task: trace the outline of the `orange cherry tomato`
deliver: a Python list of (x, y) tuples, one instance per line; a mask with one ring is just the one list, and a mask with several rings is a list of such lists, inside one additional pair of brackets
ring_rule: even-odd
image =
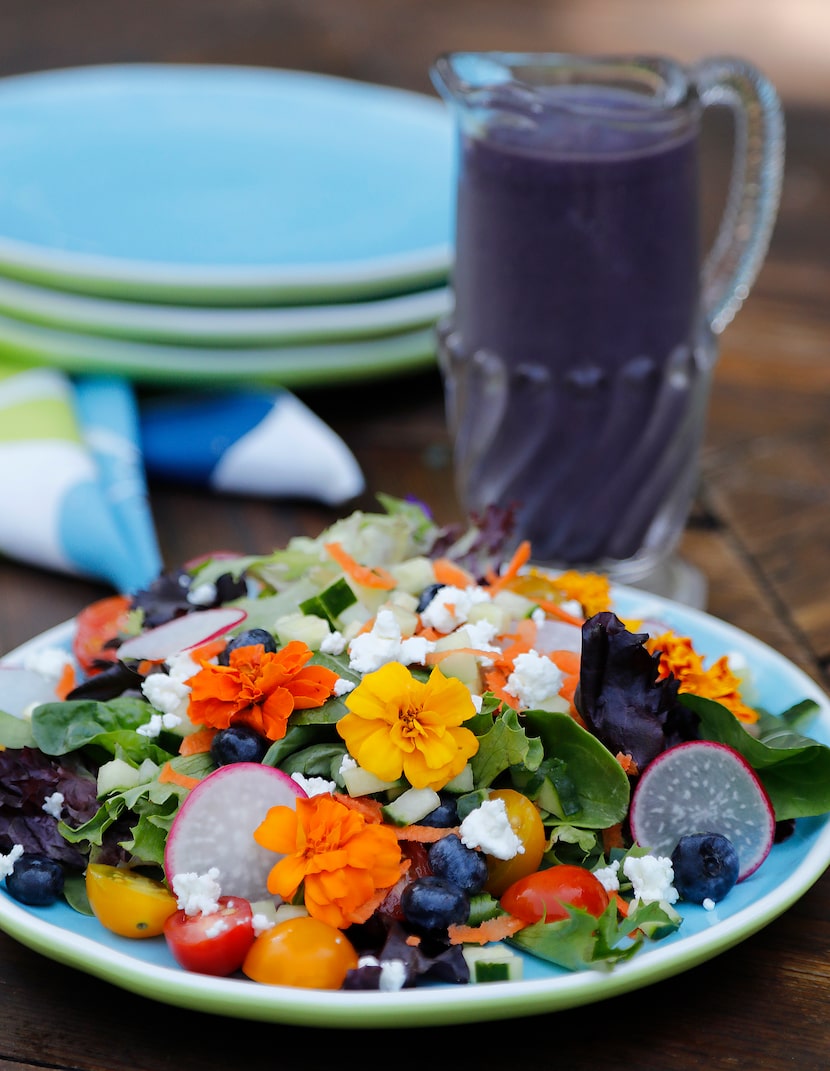
[(354, 948), (341, 931), (311, 916), (301, 916), (289, 919), (260, 934), (253, 943), (242, 965), (242, 972), (254, 981), (271, 985), (284, 985), (304, 988), (334, 990), (341, 988), (349, 969), (357, 967), (358, 955)]
[(511, 914), (529, 923), (540, 921), (553, 922), (569, 917), (565, 905), (583, 909), (595, 917), (599, 917), (609, 904), (609, 895), (597, 877), (585, 868), (567, 864), (560, 864), (526, 876), (513, 884), (505, 891), (500, 900), (501, 906)]
[(165, 922), (177, 909), (177, 899), (163, 883), (132, 870), (100, 864), (88, 864), (84, 883), (92, 912), (104, 927), (119, 935), (132, 938), (144, 938), (157, 936), (163, 932)]
[(513, 789), (502, 789), (489, 792), (490, 799), (502, 799), (505, 804), (510, 825), (524, 846), (523, 852), (506, 861), (487, 855), (488, 875), (485, 890), (497, 898), (517, 880), (538, 870), (541, 863), (547, 840), (540, 812), (528, 797)]

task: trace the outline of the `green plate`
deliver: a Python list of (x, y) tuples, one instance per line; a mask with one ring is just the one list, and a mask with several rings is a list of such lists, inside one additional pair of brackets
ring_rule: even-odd
[[(364, 1027), (426, 1026), (504, 1019), (558, 1011), (603, 1000), (674, 976), (727, 951), (778, 917), (812, 886), (830, 863), (830, 819), (800, 819), (791, 838), (775, 845), (764, 864), (709, 912), (696, 904), (679, 904), (684, 922), (675, 934), (644, 949), (631, 960), (608, 971), (589, 970), (572, 973), (523, 955), (524, 978), (516, 982), (473, 985), (434, 985), (394, 992), (313, 991), (257, 984), (241, 977), (215, 978), (181, 971), (170, 957), (163, 938), (133, 941), (108, 933), (95, 920), (77, 914), (63, 904), (37, 910), (15, 903), (0, 887), (0, 928), (47, 958), (62, 962), (127, 990), (172, 1005), (225, 1016), (316, 1027)], [(700, 611), (627, 588), (614, 589), (616, 611), (630, 619), (660, 621), (691, 639), (705, 659), (734, 652), (745, 657), (759, 703), (775, 714), (804, 698), (815, 699), (820, 711), (809, 733), (823, 743), (830, 743), (830, 701), (802, 671), (766, 645)], [(25, 648), (69, 643), (73, 626), (68, 622), (6, 657), (7, 662), (19, 661)]]

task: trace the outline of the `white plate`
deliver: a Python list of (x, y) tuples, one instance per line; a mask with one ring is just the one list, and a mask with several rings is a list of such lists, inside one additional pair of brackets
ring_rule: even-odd
[(286, 303), (352, 299), (439, 285), (446, 280), (451, 249), (452, 139), (449, 115), (440, 100), (422, 94), (304, 72), (242, 67), (140, 64), (83, 67), (12, 76), (0, 81), (0, 269), (4, 274), (86, 293), (185, 303)]
[(55, 329), (127, 340), (210, 346), (273, 346), (299, 342), (341, 341), (379, 336), (431, 325), (451, 307), (448, 287), (443, 287), (369, 301), (325, 305), (266, 308), (198, 308), (114, 300), (71, 294), (20, 282), (0, 279), (0, 313), (15, 320)]
[[(785, 911), (820, 877), (830, 862), (830, 818), (799, 819), (794, 836), (775, 846), (764, 864), (711, 911), (689, 904), (680, 905), (683, 922), (677, 934), (655, 943), (610, 971), (569, 972), (524, 955), (524, 979), (516, 982), (458, 986), (437, 985), (394, 992), (332, 992), (265, 986), (240, 978), (212, 978), (179, 970), (161, 939), (132, 941), (110, 934), (95, 921), (58, 904), (46, 909), (28, 909), (10, 899), (0, 887), (0, 926), (17, 939), (45, 956), (106, 980), (126, 990), (174, 1005), (226, 1016), (320, 1027), (361, 1027), (428, 1026), (499, 1019), (545, 1013), (598, 1001), (669, 978), (721, 953), (755, 933)], [(751, 669), (760, 703), (775, 714), (804, 698), (814, 699), (821, 709), (809, 735), (830, 744), (830, 700), (804, 673), (769, 647), (705, 613), (627, 588), (615, 588), (615, 607), (624, 617), (664, 621), (680, 633), (691, 637), (696, 649), (709, 659), (731, 651), (743, 655)], [(69, 623), (32, 641), (26, 647), (68, 643), (72, 627)], [(8, 657), (19, 662), (23, 648)]]
[(25, 367), (42, 366), (57, 368), (71, 374), (113, 373), (147, 384), (170, 386), (257, 383), (290, 387), (325, 385), (413, 371), (435, 365), (435, 339), (432, 327), (355, 340), (272, 347), (237, 347), (169, 345), (120, 340), (72, 332), (63, 332), (0, 317), (0, 359)]

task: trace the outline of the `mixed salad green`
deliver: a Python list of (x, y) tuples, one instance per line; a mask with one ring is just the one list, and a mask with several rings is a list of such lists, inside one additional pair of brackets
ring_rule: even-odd
[[(569, 969), (609, 968), (681, 926), (683, 895), (709, 906), (727, 892), (697, 871), (693, 885), (677, 888), (678, 857), (636, 842), (631, 829), (631, 803), (650, 769), (668, 750), (703, 741), (722, 745), (751, 770), (752, 790), (780, 840), (798, 819), (830, 811), (830, 750), (803, 734), (816, 705), (808, 700), (783, 713), (757, 709), (749, 701), (750, 683), (724, 653), (708, 667), (689, 641), (654, 622), (620, 620), (603, 577), (535, 569), (529, 546), (512, 544), (511, 515), (492, 511), (465, 529), (438, 527), (422, 504), (380, 495), (383, 513), (353, 513), (322, 533), (261, 556), (213, 555), (163, 575), (145, 591), (103, 600), (78, 614), (72, 652), (42, 652), (19, 672), (43, 681), (43, 693), (25, 709), (0, 710), (0, 870), (8, 893), (34, 905), (58, 896), (121, 934), (169, 942), (173, 957), (192, 970), (242, 975), (273, 984), (370, 989), (518, 977), (517, 947)], [(230, 768), (254, 762), (283, 774), (271, 804), (241, 801), (245, 821), (233, 825), (233, 799), (215, 789)], [(701, 799), (672, 807), (681, 835), (722, 833), (716, 793), (704, 803), (713, 828), (698, 829)], [(208, 851), (182, 816), (197, 797), (206, 801)], [(201, 870), (171, 872), (171, 860), (196, 857)], [(300, 975), (284, 965), (305, 960), (312, 966)]]

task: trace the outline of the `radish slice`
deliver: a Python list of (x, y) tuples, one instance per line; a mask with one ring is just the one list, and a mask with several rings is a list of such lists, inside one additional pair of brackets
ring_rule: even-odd
[(726, 745), (709, 741), (694, 741), (678, 745), (658, 755), (645, 769), (633, 793), (630, 810), (631, 835), (640, 846), (660, 855), (670, 856), (682, 836), (699, 833), (718, 833), (730, 839), (738, 854), (740, 867), (739, 882), (756, 870), (766, 858), (773, 844), (775, 829), (774, 810), (765, 789), (752, 768), (737, 751)]
[(118, 658), (148, 660), (158, 662), (217, 638), (243, 621), (247, 615), (246, 611), (237, 607), (219, 607), (185, 614), (134, 637), (126, 639), (118, 649)]
[(55, 681), (49, 679), (43, 675), (27, 668), (15, 666), (0, 666), (0, 710), (17, 717), (23, 717), (31, 706), (56, 700)]
[(206, 874), (213, 866), (219, 870), (219, 882), (223, 895), (239, 896), (251, 901), (273, 899), (267, 888), (267, 875), (282, 856), (259, 846), (252, 835), (271, 807), (282, 805), (295, 807), (297, 798), (305, 798), (306, 792), (288, 775), (268, 765), (242, 762), (220, 767), (192, 789), (183, 802), (173, 822), (166, 841), (164, 869), (171, 888), (174, 877), (183, 873)]

